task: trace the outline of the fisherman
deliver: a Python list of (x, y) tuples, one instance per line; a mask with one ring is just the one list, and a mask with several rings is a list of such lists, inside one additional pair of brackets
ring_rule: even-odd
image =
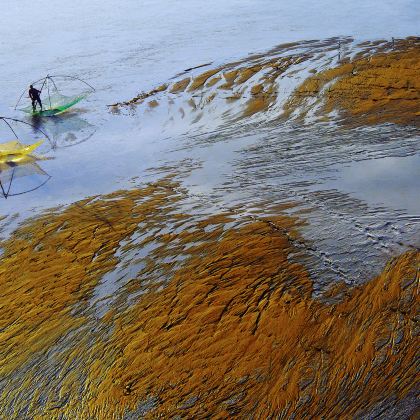
[(42, 103), (40, 97), (40, 93), (42, 92), (33, 87), (33, 85), (30, 85), (29, 94), (29, 96), (32, 101), (32, 106), (34, 113), (36, 109), (36, 103), (37, 101), (40, 106), (42, 112)]

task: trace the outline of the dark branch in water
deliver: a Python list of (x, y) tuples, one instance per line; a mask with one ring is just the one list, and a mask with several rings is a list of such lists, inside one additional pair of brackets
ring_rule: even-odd
[(189, 68), (185, 69), (184, 72), (186, 72), (196, 69), (211, 65), (213, 63), (211, 62), (209, 63), (204, 64)]

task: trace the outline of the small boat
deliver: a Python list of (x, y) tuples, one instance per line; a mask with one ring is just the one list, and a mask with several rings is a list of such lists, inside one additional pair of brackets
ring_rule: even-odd
[(79, 102), (87, 97), (87, 94), (83, 94), (71, 96), (66, 96), (59, 94), (51, 94), (50, 97), (43, 104), (47, 106), (42, 110), (36, 110), (34, 111), (31, 105), (20, 109), (21, 110), (33, 116), (53, 116), (58, 115), (66, 111), (73, 106)]

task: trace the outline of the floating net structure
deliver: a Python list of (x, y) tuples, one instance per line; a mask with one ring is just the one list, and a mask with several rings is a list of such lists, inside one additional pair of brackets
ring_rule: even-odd
[(29, 154), (37, 148), (43, 143), (43, 139), (31, 145), (26, 145), (21, 143), (17, 140), (13, 140), (4, 143), (0, 143), (0, 161), (5, 159), (9, 161), (13, 161), (16, 162), (20, 160), (20, 158)]
[(51, 176), (36, 163), (36, 158), (28, 156), (18, 163), (12, 162), (0, 162), (0, 193), (3, 198), (25, 194), (40, 188), (50, 180)]
[[(34, 109), (28, 94), (28, 88), (21, 94), (15, 108), (32, 115), (37, 116), (52, 116), (61, 114), (94, 92), (95, 90), (90, 84), (79, 78), (71, 76), (59, 75), (47, 75), (47, 76), (31, 83), (31, 85), (41, 92), (40, 95), (43, 107), (41, 111), (39, 104), (36, 103), (36, 108)], [(28, 105), (24, 106), (25, 101)]]
[[(42, 187), (52, 177), (36, 163), (44, 159), (33, 154), (34, 151), (40, 149), (46, 151), (49, 146), (51, 149), (51, 141), (49, 137), (46, 133), (36, 126), (23, 121), (12, 118), (0, 117), (0, 195), (7, 199), (9, 197), (24, 194)], [(33, 143), (28, 144), (29, 137)]]

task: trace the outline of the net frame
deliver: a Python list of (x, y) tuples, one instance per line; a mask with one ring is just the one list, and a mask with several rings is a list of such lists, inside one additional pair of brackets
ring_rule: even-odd
[[(46, 76), (40, 79), (34, 81), (29, 84), (32, 85), (36, 85), (41, 84), (40, 93), (45, 87), (47, 91), (50, 107), (52, 106), (51, 101), (50, 86), (51, 88), (51, 84), (57, 92), (60, 93), (60, 91), (57, 85), (59, 79), (70, 80), (77, 81), (82, 83), (90, 89), (84, 94), (89, 94), (95, 92), (95, 88), (87, 82), (80, 78), (74, 76), (64, 75), (51, 75), (47, 74)], [(24, 96), (28, 89), (25, 89), (20, 96), (14, 108), (15, 111), (21, 103)]]
[(11, 122), (13, 122), (23, 124), (32, 128), (39, 132), (47, 139), (51, 146), (51, 147), (55, 147), (52, 141), (48, 135), (42, 130), (38, 127), (33, 124), (27, 122), (19, 119), (8, 117), (0, 116), (0, 121), (1, 121), (6, 124), (6, 125), (10, 130), (13, 134), (16, 140), (20, 142), (19, 138), (16, 132), (13, 128), (11, 124)]
[[(0, 191), (5, 199), (9, 198), (8, 197), (20, 195), (34, 191), (40, 188), (48, 182), (51, 177), (48, 173), (43, 170), (40, 166), (36, 164), (34, 159), (30, 160), (26, 159), (26, 162), (22, 162), (21, 164), (15, 163), (11, 166), (10, 162), (6, 162), (10, 168), (9, 168), (12, 172), (8, 186), (4, 185), (4, 183), (0, 178)], [(35, 166), (35, 171), (32, 172), (44, 175), (47, 177), (41, 184), (33, 188), (15, 193), (11, 193), (11, 187), (16, 175), (17, 168), (24, 166), (30, 165)], [(16, 140), (20, 143), (20, 140), (16, 132), (11, 123), (12, 122), (23, 124), (30, 127), (35, 130), (40, 132), (48, 141), (53, 148), (53, 144), (49, 136), (42, 130), (34, 125), (18, 119), (8, 117), (0, 116), (0, 121), (4, 123), (12, 133)], [(0, 173), (4, 172), (4, 167), (0, 172)]]

